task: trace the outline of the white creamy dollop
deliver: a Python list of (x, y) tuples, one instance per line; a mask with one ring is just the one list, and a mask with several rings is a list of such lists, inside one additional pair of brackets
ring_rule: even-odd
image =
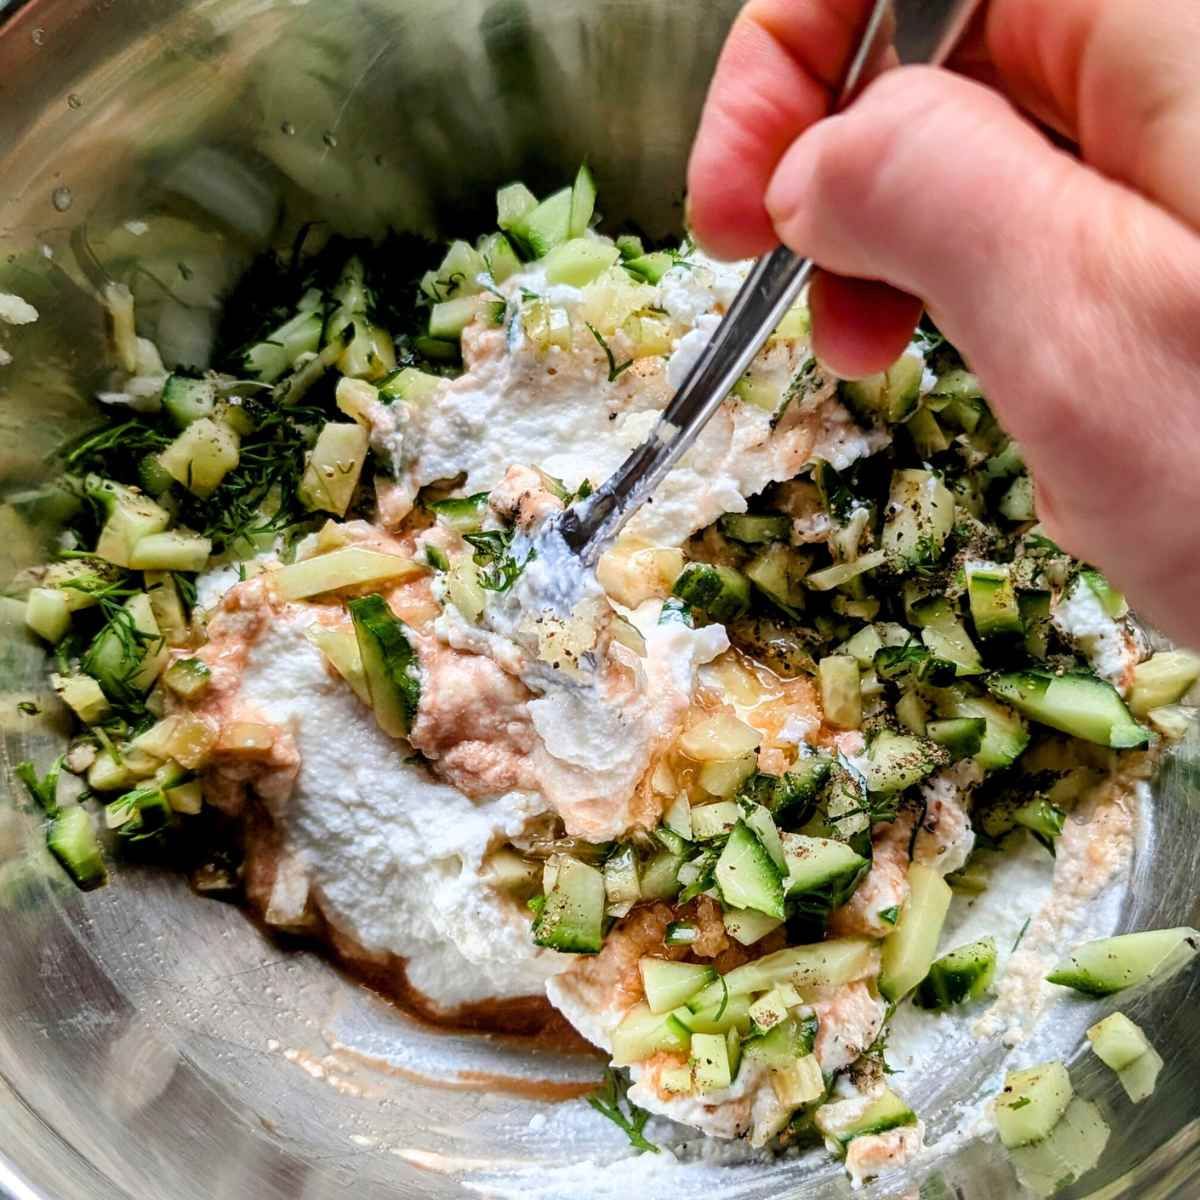
[(1123, 693), (1127, 690), (1132, 670), (1139, 660), (1139, 646), (1126, 624), (1109, 616), (1094, 589), (1081, 577), (1058, 601), (1051, 615), (1052, 622), (1081, 650), (1097, 675), (1111, 683)]

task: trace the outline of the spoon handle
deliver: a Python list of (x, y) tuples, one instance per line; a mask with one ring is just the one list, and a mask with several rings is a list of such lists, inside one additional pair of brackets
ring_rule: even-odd
[(696, 439), (809, 281), (814, 265), (781, 246), (758, 260), (739, 290), (717, 332), (659, 418), (648, 439), (635, 449), (595, 495), (563, 518), (579, 515), (576, 520), (563, 520), (558, 528), (569, 546), (591, 565), (628, 519), (654, 491)]

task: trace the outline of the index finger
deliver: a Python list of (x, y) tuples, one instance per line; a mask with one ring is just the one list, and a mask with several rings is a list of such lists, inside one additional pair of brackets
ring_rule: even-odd
[(690, 225), (700, 244), (717, 257), (732, 259), (761, 255), (779, 242), (763, 203), (768, 184), (784, 152), (800, 133), (829, 112), (838, 87), (861, 36), (872, 0), (750, 0), (737, 18), (724, 47), (708, 95), (688, 171)]

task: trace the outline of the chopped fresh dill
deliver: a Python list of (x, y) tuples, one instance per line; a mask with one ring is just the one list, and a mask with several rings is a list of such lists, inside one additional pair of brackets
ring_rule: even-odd
[(19, 701), (16, 706), (18, 712), (23, 715), (30, 716), (35, 716), (39, 715), (41, 711), (36, 703), (29, 701)]
[(1031, 922), (1032, 917), (1027, 917), (1019, 932), (1010, 952), (1015, 953), (1020, 945), (1026, 933)]
[(14, 771), (18, 778), (25, 786), (34, 802), (40, 807), (47, 816), (54, 816), (58, 810), (56, 797), (58, 778), (66, 756), (61, 754), (51, 765), (45, 776), (39, 778), (33, 763), (27, 760), (16, 765)]
[(464, 539), (475, 548), (474, 562), (483, 569), (478, 573), (479, 583), (484, 589), (501, 593), (509, 591), (525, 568), (536, 556), (536, 549), (531, 547), (524, 559), (518, 562), (510, 551), (513, 535), (511, 531), (493, 530), (484, 532), (464, 534)]
[(658, 1153), (659, 1147), (645, 1138), (643, 1131), (651, 1114), (627, 1099), (628, 1079), (610, 1067), (606, 1072), (604, 1085), (586, 1099), (590, 1106), (625, 1132), (631, 1145), (639, 1151)]
[(728, 985), (724, 976), (720, 976), (720, 981), (722, 985), (723, 993), (722, 1001), (715, 1016), (714, 1020), (719, 1022), (723, 1017), (727, 1009), (730, 997)]
[(634, 360), (632, 358), (618, 365), (609, 344), (596, 328), (589, 322), (587, 327), (604, 352), (608, 365), (608, 382), (615, 382), (624, 371), (633, 365)]

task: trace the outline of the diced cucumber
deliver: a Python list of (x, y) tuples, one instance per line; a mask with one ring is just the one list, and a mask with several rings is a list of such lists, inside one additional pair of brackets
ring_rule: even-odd
[(920, 601), (912, 606), (913, 619), (922, 629), (922, 641), (932, 654), (955, 664), (959, 676), (981, 674), (984, 669), (980, 656), (959, 618), (944, 598), (935, 597)]
[(168, 652), (153, 613), (149, 597), (144, 593), (137, 593), (127, 599), (122, 607), (98, 633), (82, 660), (82, 669), (97, 680), (110, 697), (120, 702), (128, 700), (132, 695), (145, 693), (152, 685), (165, 663)]
[(783, 883), (778, 869), (758, 838), (744, 822), (739, 821), (734, 827), (716, 864), (715, 873), (722, 895), (728, 903), (737, 908), (749, 908), (780, 919), (785, 916)]
[(716, 803), (698, 805), (691, 809), (692, 837), (698, 841), (708, 841), (728, 835), (741, 818), (741, 811), (737, 803), (729, 800)]
[(847, 1119), (842, 1115), (845, 1111), (841, 1104), (827, 1105), (817, 1110), (813, 1121), (833, 1151), (843, 1153), (850, 1142), (857, 1138), (877, 1135), (893, 1129), (916, 1124), (917, 1118), (905, 1101), (889, 1089), (885, 1089), (860, 1109)]
[(938, 562), (954, 522), (955, 504), (953, 495), (938, 476), (929, 471), (917, 469), (904, 469), (894, 471), (880, 544), (891, 562), (902, 568)]
[(703, 610), (711, 619), (722, 623), (735, 619), (746, 611), (750, 600), (750, 584), (745, 575), (731, 567), (694, 562), (686, 566), (673, 585), (671, 593), (692, 606)]
[(613, 266), (619, 258), (619, 253), (615, 245), (605, 239), (576, 237), (554, 248), (542, 260), (548, 284), (563, 284), (582, 288)]
[(480, 299), (475, 296), (461, 296), (453, 299), (435, 303), (430, 310), (428, 333), (431, 338), (442, 340), (455, 340), (459, 338), (466, 327), (475, 319), (480, 307)]
[(771, 1071), (772, 1087), (780, 1103), (789, 1109), (809, 1104), (821, 1099), (826, 1091), (825, 1079), (817, 1057), (811, 1054), (795, 1060), (785, 1067)]
[(99, 840), (88, 812), (78, 804), (59, 809), (51, 818), (46, 835), (47, 847), (81, 890), (91, 890), (105, 884), (108, 878)]
[(867, 938), (849, 937), (829, 940), (817, 944), (788, 948), (762, 957), (730, 971), (690, 1000), (689, 1007), (695, 1011), (719, 1003), (726, 991), (730, 996), (768, 990), (782, 983), (789, 983), (802, 992), (809, 988), (838, 986), (874, 974), (878, 965), (877, 943)]
[(908, 418), (917, 407), (924, 368), (923, 359), (906, 353), (885, 371), (859, 380), (842, 382), (839, 389), (841, 397), (848, 407), (863, 419), (899, 422)]
[(96, 555), (119, 566), (130, 567), (134, 547), (142, 537), (165, 530), (172, 519), (167, 511), (147, 496), (131, 488), (90, 474), (85, 481), (85, 494), (100, 505), (107, 516), (96, 545)]
[(782, 836), (788, 871), (785, 883), (788, 900), (801, 911), (816, 914), (828, 913), (848, 901), (870, 868), (870, 861), (857, 853), (846, 843), (837, 840), (790, 833)]
[(167, 571), (200, 572), (206, 567), (212, 548), (212, 540), (202, 535), (182, 529), (173, 529), (147, 535), (139, 539), (132, 551), (129, 566), (135, 569), (151, 571)]
[(519, 245), (527, 258), (540, 259), (571, 236), (572, 188), (564, 188), (545, 199), (528, 211), (504, 221), (501, 225)]
[(175, 480), (201, 499), (206, 499), (214, 493), (227, 474), (238, 465), (240, 454), (240, 437), (228, 424), (209, 418), (200, 418), (192, 423), (159, 454), (159, 463)]
[(1025, 631), (1025, 647), (1030, 656), (1036, 659), (1044, 659), (1048, 653), (1051, 624), (1050, 619), (1052, 593), (1044, 590), (1022, 591), (1018, 597), (1018, 606), (1023, 627)]
[(937, 871), (918, 863), (912, 863), (908, 871), (909, 898), (902, 909), (895, 928), (884, 941), (878, 990), (886, 999), (897, 1002), (926, 977), (933, 962), (952, 895), (951, 889)]
[(1098, 1164), (1111, 1131), (1093, 1103), (1078, 1097), (1073, 1097), (1055, 1126), (1045, 1139), (1010, 1149), (1009, 1154), (1021, 1182), (1038, 1196), (1049, 1197), (1057, 1194)]
[(980, 999), (990, 988), (995, 978), (997, 955), (995, 938), (987, 937), (956, 949), (936, 960), (931, 966), (928, 974), (918, 987), (914, 999), (919, 1007), (937, 1010), (944, 1009), (956, 1004)]
[(352, 545), (286, 565), (271, 574), (271, 581), (278, 596), (285, 600), (297, 600), (333, 591), (391, 580), (398, 581), (427, 573), (417, 560)]
[(532, 939), (538, 945), (568, 953), (597, 954), (603, 947), (606, 898), (604, 877), (601, 871), (576, 859), (564, 856), (559, 864), (555, 882), (534, 922)]
[(386, 404), (397, 400), (410, 404), (420, 404), (430, 399), (438, 390), (444, 381), (443, 377), (406, 366), (384, 380), (379, 387), (379, 398)]
[(974, 757), (984, 769), (998, 769), (1013, 763), (1029, 744), (1030, 736), (1026, 724), (1019, 714), (987, 697), (975, 696), (960, 688), (951, 688), (940, 694), (937, 701), (938, 712), (946, 718), (961, 719), (983, 719), (986, 726), (980, 749)]
[(989, 564), (970, 562), (965, 567), (971, 614), (977, 634), (982, 638), (1004, 635), (1018, 635), (1024, 632), (1021, 614), (1009, 564)]
[(1200, 946), (1200, 932), (1187, 926), (1169, 929), (1132, 933), (1092, 941), (1077, 948), (1047, 976), (1049, 982), (1067, 986), (1090, 996), (1104, 996), (1156, 979), (1163, 979), (1194, 958)]
[(676, 265), (676, 257), (667, 251), (655, 251), (625, 261), (621, 264), (636, 278), (649, 284), (657, 284), (670, 269)]
[(1054, 854), (1056, 840), (1061, 834), (1065, 825), (1066, 813), (1044, 797), (1036, 797), (1032, 800), (1012, 811), (1012, 818), (1015, 823), (1029, 829), (1041, 843)]
[(691, 1045), (691, 1032), (671, 1015), (653, 1014), (645, 1003), (639, 1003), (630, 1009), (614, 1031), (612, 1039), (612, 1060), (614, 1067), (626, 1066), (643, 1061), (660, 1052), (687, 1053)]
[(908, 734), (900, 734), (882, 729), (871, 742), (867, 754), (868, 765), (865, 773), (869, 790), (876, 793), (891, 794), (905, 790), (919, 782), (940, 767), (947, 765), (949, 756), (934, 742)]
[(711, 795), (721, 797), (732, 797), (754, 773), (757, 765), (757, 757), (756, 752), (750, 751), (736, 759), (705, 762), (702, 766), (698, 777), (701, 787)]
[(860, 668), (857, 661), (849, 655), (829, 655), (819, 661), (818, 674), (823, 712), (826, 723), (842, 729), (858, 729), (862, 722), (862, 702)]
[(756, 835), (781, 875), (787, 876), (787, 865), (780, 833), (768, 809), (760, 804), (743, 804), (743, 819), (752, 832)]
[(999, 501), (998, 510), (1002, 516), (1013, 522), (1027, 522), (1037, 519), (1033, 479), (1025, 472), (1015, 478)]
[(165, 797), (172, 811), (184, 815), (198, 815), (203, 809), (203, 783), (197, 779), (165, 787), (161, 780), (158, 785), (163, 788)]
[(615, 240), (623, 261), (641, 257), (645, 252), (643, 242), (637, 235), (626, 234), (617, 236)]
[(627, 844), (618, 847), (608, 856), (603, 865), (606, 900), (606, 916), (624, 916), (641, 897), (637, 857), (632, 846)]
[(982, 718), (952, 718), (927, 722), (924, 734), (931, 740), (945, 748), (954, 760), (973, 757), (980, 753), (987, 728), (987, 721)]
[(84, 724), (95, 724), (107, 716), (112, 709), (98, 682), (90, 676), (81, 674), (74, 674), (63, 677), (53, 675), (54, 686), (58, 695)]
[(1043, 1140), (1053, 1131), (1073, 1097), (1073, 1088), (1065, 1065), (1060, 1060), (1009, 1072), (994, 1108), (994, 1121), (1002, 1142), (1009, 1149)]
[(1200, 677), (1200, 657), (1187, 651), (1159, 651), (1135, 667), (1128, 695), (1129, 709), (1138, 716), (1145, 716), (1153, 709), (1176, 703), (1185, 695)]
[(193, 657), (175, 660), (164, 673), (164, 683), (176, 694), (188, 700), (196, 699), (207, 689), (211, 681), (211, 671), (203, 661)]
[(51, 587), (35, 587), (30, 590), (27, 597), (24, 617), (26, 625), (39, 636), (53, 644), (57, 644), (69, 631), (71, 620), (71, 611), (67, 595), (62, 589)]
[(751, 909), (743, 909), (727, 908), (723, 915), (726, 932), (742, 945), (753, 945), (782, 925), (782, 920)]
[(482, 239), (479, 245), (479, 251), (487, 271), (494, 283), (500, 284), (520, 270), (521, 262), (508, 239), (501, 233), (494, 233)]
[(588, 230), (594, 213), (596, 190), (594, 179), (588, 166), (584, 163), (580, 166), (572, 187), (569, 221), (569, 233), (572, 238), (582, 238)]
[(505, 230), (509, 229), (515, 221), (529, 213), (537, 207), (537, 198), (527, 186), (519, 181), (499, 188), (496, 195), (497, 209), (497, 223), (500, 229)]
[(1114, 1012), (1087, 1030), (1087, 1036), (1095, 1053), (1116, 1073), (1130, 1100), (1135, 1103), (1140, 1103), (1152, 1094), (1163, 1065), (1162, 1058), (1151, 1044), (1140, 1027), (1121, 1012)]
[(477, 532), (481, 529), (483, 518), (486, 513), (489, 493), (484, 492), (465, 497), (457, 497), (428, 503), (427, 508), (434, 513), (440, 523), (459, 533)]
[(728, 513), (719, 518), (719, 527), (726, 536), (736, 541), (750, 545), (760, 545), (778, 541), (786, 541), (790, 534), (792, 519), (782, 514), (764, 514)]
[(926, 460), (949, 449), (951, 443), (942, 428), (935, 414), (928, 407), (922, 406), (915, 411), (905, 424), (914, 446), (921, 458)]
[(690, 758), (700, 762), (725, 762), (738, 759), (756, 749), (762, 740), (762, 733), (724, 710), (698, 720), (689, 727), (680, 738), (678, 744), (681, 751)]
[[(420, 695), (419, 663), (406, 634), (403, 622), (392, 613), (382, 595), (373, 594), (348, 600), (348, 606), (353, 622), (373, 709), (380, 728), (392, 737), (406, 737), (416, 716)], [(601, 895), (603, 895), (603, 880), (600, 876)]]
[(751, 1023), (749, 994), (726, 997), (716, 1004), (694, 1011), (688, 1006), (681, 1006), (673, 1015), (692, 1033), (725, 1034), (732, 1030), (743, 1033), (750, 1029)]
[(812, 572), (805, 577), (806, 586), (813, 591), (826, 591), (843, 586), (862, 575), (883, 565), (887, 559), (887, 551), (881, 548), (861, 555), (853, 561), (837, 563), (821, 570)]
[(214, 380), (207, 378), (194, 378), (177, 374), (170, 374), (164, 383), (162, 397), (163, 407), (177, 429), (182, 430), (199, 418), (212, 416), (216, 407), (216, 386)]
[(800, 1003), (798, 993), (787, 984), (766, 993), (751, 1004), (748, 1011), (757, 1033), (765, 1033), (788, 1020), (791, 1006)]
[(743, 1048), (747, 1058), (758, 1062), (772, 1070), (785, 1069), (797, 1060), (811, 1055), (817, 1031), (816, 1016), (798, 1017), (786, 1014), (769, 1029), (748, 1039)]
[(763, 595), (786, 614), (798, 619), (806, 604), (806, 590), (802, 582), (811, 562), (807, 556), (782, 543), (775, 543), (755, 556), (745, 567), (745, 574)]
[(1118, 749), (1134, 748), (1146, 745), (1151, 737), (1149, 731), (1135, 721), (1118, 692), (1107, 682), (1087, 673), (1057, 675), (1041, 671), (1026, 671), (989, 677), (988, 688), (993, 694), (1033, 720), (1088, 741)]
[(693, 996), (716, 978), (716, 971), (708, 965), (667, 960), (653, 957), (643, 957), (638, 961), (646, 1000), (652, 1012), (657, 1014), (666, 1013), (684, 1004)]
[[(928, 733), (928, 727), (931, 723), (928, 719), (928, 706), (916, 687), (910, 687), (904, 690), (896, 705), (895, 712), (897, 719), (905, 728), (919, 736), (928, 736), (939, 745), (945, 745)], [(949, 747), (944, 747), (949, 750), (953, 759), (954, 751)]]
[(243, 369), (251, 376), (264, 382), (273, 383), (290, 370), (301, 355), (315, 353), (320, 348), (324, 324), (323, 315), (318, 309), (299, 313), (270, 333), (266, 339), (251, 346), (243, 355)]
[(718, 1034), (693, 1034), (691, 1041), (691, 1061), (693, 1067), (696, 1091), (701, 1093), (719, 1091), (730, 1086), (733, 1075), (726, 1036)]
[(482, 255), (465, 241), (455, 240), (450, 245), (437, 271), (431, 298), (435, 300), (444, 300), (454, 297), (477, 294), (483, 289), (477, 278), (486, 271), (486, 265)]
[(297, 491), (298, 497), (307, 509), (326, 511), (343, 517), (350, 504), (366, 459), (369, 445), (369, 431), (357, 422), (349, 423), (329, 421), (322, 426), (315, 445), (306, 457), (305, 470)]

